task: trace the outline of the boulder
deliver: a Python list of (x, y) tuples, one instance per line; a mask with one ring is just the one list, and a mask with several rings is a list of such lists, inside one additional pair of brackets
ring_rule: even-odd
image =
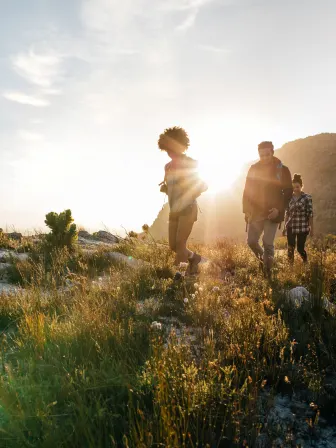
[(100, 230), (101, 231), (96, 232), (94, 235), (97, 239), (111, 243), (115, 244), (119, 243), (120, 239), (120, 238), (114, 235), (109, 232)]
[(5, 233), (5, 236), (9, 238), (10, 239), (18, 241), (21, 241), (23, 236), (21, 233), (17, 232), (14, 232), (10, 233)]
[[(293, 288), (287, 292), (287, 297), (293, 306), (299, 308), (304, 304), (302, 303), (308, 302), (312, 300), (312, 296), (306, 288), (301, 286)], [(322, 305), (324, 309), (332, 315), (336, 314), (336, 305), (330, 302), (326, 297), (322, 297)]]
[(78, 237), (81, 238), (83, 238), (87, 240), (94, 239), (94, 238), (90, 233), (85, 230), (80, 230), (78, 233)]
[(0, 251), (0, 263), (9, 263), (7, 262), (11, 260), (11, 258), (17, 259), (15, 260), (25, 261), (29, 258), (29, 254), (27, 253), (18, 253), (14, 251), (2, 249)]
[(298, 287), (292, 288), (287, 294), (287, 296), (290, 301), (293, 305), (297, 307), (301, 307), (304, 302), (309, 301), (310, 297), (310, 293), (309, 292), (305, 287), (299, 286)]
[(14, 295), (18, 292), (22, 290), (22, 288), (18, 286), (14, 285), (4, 282), (0, 282), (0, 294)]
[(10, 251), (5, 249), (0, 249), (0, 263), (6, 263), (8, 260), (10, 256)]

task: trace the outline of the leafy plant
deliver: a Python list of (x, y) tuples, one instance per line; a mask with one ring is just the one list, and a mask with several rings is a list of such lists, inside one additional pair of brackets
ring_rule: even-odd
[(53, 211), (46, 215), (45, 224), (51, 229), (51, 233), (47, 234), (45, 238), (46, 245), (51, 249), (59, 249), (66, 248), (71, 251), (74, 249), (74, 244), (78, 237), (77, 229), (76, 224), (72, 224), (74, 220), (70, 208), (58, 214)]

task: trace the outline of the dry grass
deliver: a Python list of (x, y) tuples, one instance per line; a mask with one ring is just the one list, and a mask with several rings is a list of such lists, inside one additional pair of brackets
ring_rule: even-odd
[[(2, 296), (0, 301), (1, 361), (0, 388), (0, 447), (152, 447), (156, 446), (177, 447), (230, 447), (253, 446), (259, 432), (265, 430), (263, 421), (258, 410), (260, 393), (266, 389), (270, 395), (286, 390), (289, 383), (291, 390), (305, 390), (317, 401), (325, 396), (324, 383), (325, 372), (335, 369), (336, 333), (335, 319), (322, 310), (319, 301), (334, 277), (336, 254), (333, 250), (322, 252), (319, 247), (310, 249), (311, 264), (304, 268), (298, 260), (293, 270), (282, 256), (277, 260), (275, 280), (270, 284), (261, 276), (256, 262), (246, 248), (227, 241), (199, 249), (222, 269), (228, 268), (235, 274), (226, 280), (218, 279), (211, 268), (203, 273), (197, 282), (172, 283), (172, 256), (166, 246), (130, 240), (119, 244), (118, 250), (130, 256), (148, 261), (150, 265), (136, 271), (107, 263), (104, 249), (92, 257), (79, 252), (74, 255), (63, 253), (47, 268), (41, 259), (34, 260), (35, 272), (44, 272), (42, 277), (36, 276), (24, 293), (11, 297)], [(285, 300), (283, 290), (292, 285), (307, 286), (315, 296), (314, 304), (295, 310)], [(91, 282), (92, 277), (108, 273), (108, 280)], [(162, 322), (162, 329), (151, 327), (154, 320)], [(65, 289), (66, 280), (72, 280), (73, 288)]]

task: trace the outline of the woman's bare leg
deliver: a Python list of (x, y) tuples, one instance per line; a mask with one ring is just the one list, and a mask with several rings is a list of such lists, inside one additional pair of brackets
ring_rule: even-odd
[(192, 230), (195, 221), (191, 215), (187, 215), (185, 216), (180, 216), (178, 221), (178, 225), (176, 235), (176, 261), (177, 265), (182, 262), (188, 262), (189, 258), (191, 258), (194, 253), (187, 248), (187, 242)]

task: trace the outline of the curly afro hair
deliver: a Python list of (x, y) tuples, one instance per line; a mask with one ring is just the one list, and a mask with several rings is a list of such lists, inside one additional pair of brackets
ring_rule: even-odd
[(187, 133), (183, 128), (175, 126), (170, 128), (165, 129), (164, 133), (161, 134), (158, 141), (158, 147), (163, 151), (171, 150), (176, 152), (181, 153), (185, 152), (188, 148), (190, 144), (189, 137)]

